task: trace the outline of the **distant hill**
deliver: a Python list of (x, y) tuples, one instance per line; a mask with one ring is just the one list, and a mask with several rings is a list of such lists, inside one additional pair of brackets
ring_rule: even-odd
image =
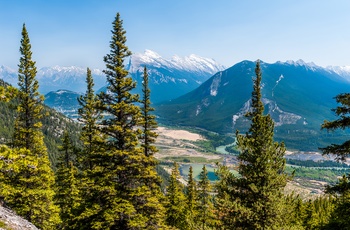
[(77, 119), (78, 117), (77, 111), (79, 107), (79, 104), (77, 99), (82, 94), (67, 90), (58, 90), (56, 91), (52, 91), (45, 95), (45, 99), (44, 103), (51, 108), (52, 108), (61, 113), (73, 119)]
[[(320, 131), (320, 126), (325, 119), (334, 119), (334, 113), (330, 110), (336, 106), (334, 98), (338, 93), (350, 92), (350, 84), (345, 74), (341, 75), (332, 68), (324, 68), (300, 60), (296, 61), (278, 62), (273, 64), (261, 63), (263, 80), (262, 86), (263, 101), (267, 110), (271, 115), (275, 123), (276, 140), (285, 140), (287, 147), (302, 150), (316, 150), (332, 141), (350, 137), (342, 131), (335, 134), (329, 134)], [(189, 126), (194, 126), (222, 133), (232, 133), (237, 129), (245, 132), (250, 125), (243, 115), (250, 110), (252, 86), (252, 79), (255, 75), (255, 62), (243, 61), (227, 69), (216, 74), (196, 89), (170, 102), (158, 104), (156, 110), (161, 122)]]
[[(62, 135), (65, 129), (67, 129), (73, 140), (77, 145), (79, 141), (80, 125), (62, 114), (51, 108), (44, 106), (44, 115), (42, 119), (44, 139), (46, 145), (48, 149), (49, 155), (51, 162), (55, 163), (57, 154), (59, 153), (58, 146), (62, 145), (62, 140), (61, 142)], [(0, 144), (6, 144), (11, 142), (13, 134), (14, 128), (14, 120), (16, 116), (15, 110), (16, 106), (16, 102), (15, 100), (9, 103), (0, 102)], [(0, 80), (1, 85), (3, 80)]]

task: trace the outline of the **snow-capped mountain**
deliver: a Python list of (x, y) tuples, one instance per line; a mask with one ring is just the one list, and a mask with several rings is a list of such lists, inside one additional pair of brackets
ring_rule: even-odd
[(191, 56), (182, 57), (175, 55), (169, 60), (165, 59), (155, 52), (150, 50), (145, 50), (144, 54), (138, 53), (132, 55), (129, 64), (128, 68), (131, 73), (134, 73), (138, 71), (143, 70), (143, 65), (151, 66), (155, 68), (159, 68), (163, 67), (163, 68), (183, 70), (185, 71), (197, 73), (211, 74), (212, 75), (226, 68), (222, 65), (221, 65), (214, 60), (209, 58), (204, 58), (194, 54), (189, 55)]
[[(85, 84), (86, 76), (86, 69), (79, 67), (74, 66), (66, 67), (55, 66), (53, 67), (46, 67), (38, 69), (36, 77), (37, 77), (40, 86), (39, 91), (44, 94), (45, 94), (51, 91), (55, 91), (59, 89), (64, 89), (73, 91), (78, 92), (86, 92), (86, 82)], [(17, 71), (5, 66), (0, 66), (0, 78), (9, 83), (17, 87), (18, 78)], [(92, 69), (92, 74), (94, 78), (95, 88), (96, 90), (100, 88), (106, 84), (106, 78), (100, 69)]]
[(4, 80), (6, 82), (12, 85), (16, 86), (18, 81), (18, 78), (17, 71), (5, 66), (1, 65), (0, 68), (0, 78)]
[(337, 73), (337, 74), (345, 79), (350, 82), (350, 66), (329, 66), (325, 68), (328, 70), (328, 71)]
[(151, 97), (153, 103), (170, 100), (189, 92), (197, 87), (216, 73), (225, 69), (225, 67), (212, 59), (200, 57), (193, 54), (187, 57), (180, 57), (176, 55), (169, 59), (165, 59), (155, 52), (147, 49), (144, 53), (137, 53), (132, 55), (126, 67), (132, 77), (137, 83), (136, 93), (141, 93), (142, 79), (144, 66), (147, 66), (150, 81), (149, 86), (151, 90)]
[[(334, 97), (340, 93), (350, 92), (350, 82), (345, 78), (346, 74), (340, 76), (338, 72), (331, 69), (320, 67), (312, 63), (307, 63), (300, 60), (296, 61), (278, 62), (272, 64), (261, 62), (262, 76), (262, 96), (266, 111), (270, 114), (275, 123), (276, 138), (285, 141), (288, 147), (303, 150), (315, 150), (319, 147), (325, 146), (326, 139), (331, 137), (325, 132), (321, 132), (320, 127), (324, 120), (334, 120), (335, 116), (331, 109), (337, 106)], [(179, 125), (194, 126), (218, 132), (233, 132), (237, 129), (242, 131), (247, 130), (249, 123), (244, 116), (251, 108), (252, 79), (255, 75), (255, 63), (250, 61), (243, 61), (231, 67), (216, 74), (196, 89), (174, 100), (156, 106), (156, 112), (162, 122)], [(331, 134), (335, 137), (339, 134)]]
[[(37, 77), (40, 87), (40, 91), (45, 94), (51, 91), (55, 91), (59, 89), (63, 89), (77, 92), (81, 93), (86, 91), (86, 75), (87, 69), (75, 66), (67, 67), (53, 66), (55, 67), (45, 67), (38, 70)], [(106, 78), (102, 71), (98, 69), (91, 69), (92, 75), (94, 79), (95, 90), (97, 90), (106, 84)]]

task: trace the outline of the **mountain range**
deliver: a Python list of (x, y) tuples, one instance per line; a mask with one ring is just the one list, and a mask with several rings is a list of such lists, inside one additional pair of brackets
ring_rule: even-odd
[[(129, 72), (130, 76), (138, 83), (134, 93), (142, 94), (142, 84), (144, 67), (147, 67), (149, 78), (149, 87), (152, 93), (151, 96), (151, 101), (154, 103), (174, 99), (196, 88), (205, 81), (217, 72), (225, 69), (226, 68), (212, 59), (201, 57), (193, 54), (187, 57), (180, 57), (176, 55), (169, 59), (165, 59), (155, 52), (147, 49), (144, 53), (137, 53), (131, 56), (128, 63), (126, 64), (126, 68)], [(106, 86), (100, 90), (106, 91)]]
[[(267, 111), (275, 121), (275, 139), (285, 141), (288, 147), (305, 150), (315, 150), (333, 140), (337, 141), (343, 138), (346, 133), (340, 132), (328, 134), (319, 129), (324, 120), (336, 119), (331, 109), (337, 107), (334, 98), (337, 94), (346, 92), (350, 90), (349, 72), (343, 71), (341, 75), (338, 68), (325, 68), (300, 60), (296, 61), (278, 62), (271, 64), (261, 62), (262, 76), (262, 90), (263, 102)], [(199, 127), (221, 133), (234, 133), (236, 129), (245, 132), (249, 126), (249, 122), (244, 116), (251, 108), (252, 79), (255, 75), (255, 62), (249, 61), (243, 61), (223, 71), (218, 72), (196, 89), (172, 101), (158, 104), (156, 110), (161, 122), (179, 125)]]
[[(174, 99), (196, 88), (202, 83), (208, 79), (217, 72), (226, 68), (213, 60), (214, 59), (204, 58), (193, 54), (187, 57), (180, 57), (175, 55), (170, 59), (163, 58), (155, 52), (147, 49), (144, 53), (137, 53), (131, 56), (125, 64), (126, 69), (128, 70), (131, 77), (138, 83), (134, 93), (142, 94), (142, 88), (143, 67), (147, 66), (149, 77), (149, 86), (152, 92), (152, 103)], [(82, 93), (86, 91), (86, 69), (74, 66), (66, 67), (55, 66), (53, 67), (46, 67), (38, 69), (37, 76), (40, 86), (39, 91), (43, 94), (47, 94), (51, 92), (51, 97), (58, 91), (65, 90), (78, 93)], [(16, 87), (18, 79), (17, 71), (5, 66), (0, 66), (0, 78)], [(101, 69), (92, 69), (92, 74), (94, 78), (95, 92), (106, 91), (106, 78)], [(56, 97), (63, 96), (59, 92)]]
[[(62, 89), (68, 90), (76, 92), (81, 93), (86, 91), (86, 68), (78, 67), (74, 66), (68, 67), (53, 66), (55, 67), (44, 67), (37, 70), (37, 74), (36, 76), (39, 82), (40, 87), (39, 88), (40, 93), (45, 94), (49, 93), (50, 91), (54, 91)], [(18, 78), (17, 71), (5, 66), (0, 66), (0, 78), (14, 86), (17, 86)], [(95, 89), (96, 91), (106, 84), (106, 78), (101, 70), (97, 69), (92, 69), (92, 76), (94, 77)]]
[[(146, 49), (145, 53), (132, 55), (125, 65), (138, 86), (133, 92), (140, 93), (144, 66), (147, 66), (149, 75), (152, 101), (156, 106), (156, 112), (161, 123), (179, 125), (194, 126), (221, 133), (232, 133), (237, 129), (246, 131), (249, 123), (243, 116), (250, 108), (250, 102), (252, 87), (252, 79), (255, 75), (255, 63), (251, 61), (242, 61), (227, 69), (213, 60), (193, 55), (182, 58), (177, 56), (167, 59), (152, 51)], [(285, 141), (289, 148), (308, 150), (316, 150), (334, 139), (339, 141), (349, 134), (345, 132), (327, 133), (319, 129), (324, 120), (336, 119), (331, 109), (337, 106), (333, 97), (340, 93), (348, 92), (350, 87), (350, 67), (343, 67), (331, 66), (325, 68), (300, 60), (273, 63), (272, 64), (261, 62), (263, 77), (263, 101), (266, 107), (266, 111), (270, 113), (275, 122), (276, 139)], [(52, 89), (56, 90), (47, 93), (45, 104), (71, 117), (76, 119), (78, 104), (76, 99), (85, 89), (85, 70), (78, 67), (57, 67), (43, 68), (38, 71), (38, 77), (42, 93)], [(97, 92), (106, 90), (105, 78), (101, 70), (93, 70), (95, 85)], [(0, 66), (0, 77), (15, 85), (16, 72), (4, 66)]]

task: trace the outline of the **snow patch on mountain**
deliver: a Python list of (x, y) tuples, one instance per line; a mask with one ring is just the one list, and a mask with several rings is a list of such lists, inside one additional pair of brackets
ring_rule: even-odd
[(306, 62), (301, 59), (300, 59), (296, 61), (292, 60), (288, 60), (285, 62), (277, 61), (276, 64), (289, 65), (297, 67), (304, 67), (312, 71), (316, 71), (320, 69), (322, 69), (324, 68), (317, 65), (313, 62)]
[(190, 56), (182, 57), (175, 55), (170, 59), (166, 59), (157, 53), (151, 50), (145, 50), (145, 53), (137, 53), (132, 55), (130, 59), (129, 64), (127, 67), (131, 73), (133, 73), (142, 70), (144, 65), (149, 66), (160, 68), (160, 67), (171, 69), (184, 70), (192, 72), (203, 72), (207, 73), (214, 74), (225, 69), (226, 67), (217, 63), (215, 60), (198, 56), (199, 55), (191, 54)]
[(198, 106), (197, 104), (196, 112), (196, 116), (197, 116), (202, 112), (202, 108), (204, 107), (208, 107), (210, 105), (209, 100), (208, 98), (204, 98)]
[(17, 71), (6, 66), (1, 65), (0, 68), (0, 78), (4, 80), (6, 82), (14, 86), (16, 86), (18, 81), (18, 76)]
[(274, 91), (276, 87), (277, 87), (279, 83), (279, 82), (285, 77), (281, 74), (279, 78), (276, 82), (276, 84), (272, 89), (272, 97), (274, 97)]
[(333, 72), (337, 74), (342, 77), (348, 81), (350, 81), (350, 66), (329, 66), (325, 68), (330, 72)]
[[(264, 105), (268, 107), (268, 112), (273, 120), (275, 124), (275, 127), (281, 126), (287, 124), (296, 124), (302, 117), (296, 114), (291, 113), (287, 112), (284, 111), (279, 108), (276, 102), (266, 98), (262, 98), (262, 101)], [(243, 106), (239, 111), (239, 112), (233, 115), (232, 118), (232, 123), (233, 127), (234, 127), (238, 119), (243, 118), (245, 114), (252, 111), (252, 103), (251, 99), (246, 102), (245, 102)], [(307, 123), (304, 119), (303, 125), (307, 125)]]
[(222, 72), (221, 72), (215, 76), (214, 77), (212, 83), (210, 87), (210, 95), (212, 96), (216, 96), (218, 92), (218, 89), (220, 85), (222, 74)]

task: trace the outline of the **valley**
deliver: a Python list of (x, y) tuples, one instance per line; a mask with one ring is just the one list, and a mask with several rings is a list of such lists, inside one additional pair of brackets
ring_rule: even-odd
[[(197, 130), (178, 127), (159, 127), (157, 130), (158, 136), (156, 144), (159, 151), (155, 156), (159, 161), (161, 166), (169, 172), (171, 171), (172, 163), (174, 160), (180, 164), (180, 170), (182, 178), (182, 182), (186, 184), (186, 180), (188, 175), (189, 166), (192, 166), (194, 170), (194, 176), (198, 181), (198, 176), (204, 163), (208, 170), (208, 176), (213, 183), (217, 179), (215, 173), (217, 162), (228, 166), (233, 173), (238, 176), (237, 168), (238, 164), (237, 155), (231, 154), (224, 151), (224, 146), (217, 147), (216, 151), (212, 149), (204, 147), (203, 143), (211, 141), (199, 134), (204, 130)], [(350, 172), (349, 168), (345, 165), (340, 165), (336, 167), (308, 167), (295, 165), (295, 162), (288, 163), (289, 160), (296, 159), (305, 162), (310, 160), (318, 164), (325, 162), (333, 161), (335, 158), (328, 156), (323, 156), (318, 152), (286, 151), (286, 156), (287, 162), (286, 171), (290, 176), (295, 169), (295, 174), (292, 180), (288, 182), (285, 191), (288, 194), (293, 192), (299, 195), (305, 199), (311, 198), (323, 194), (326, 185), (335, 184), (342, 174)]]

